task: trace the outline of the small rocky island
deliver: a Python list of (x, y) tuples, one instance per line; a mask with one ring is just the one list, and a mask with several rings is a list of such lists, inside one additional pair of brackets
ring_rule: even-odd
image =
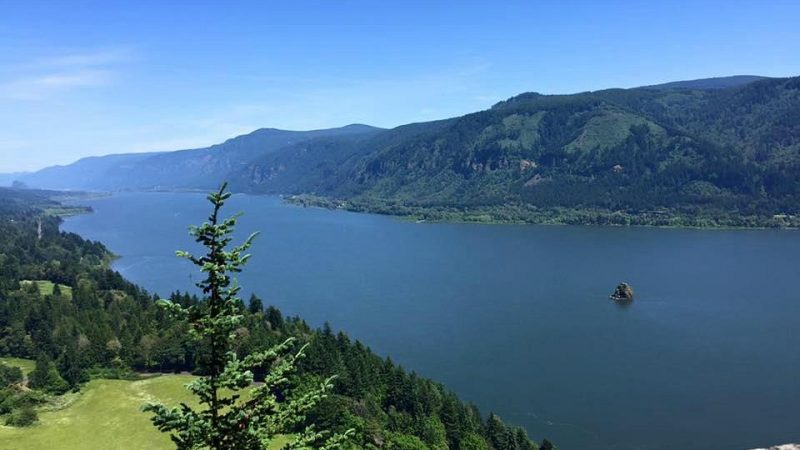
[(614, 292), (610, 295), (610, 299), (617, 301), (623, 302), (628, 301), (632, 301), (634, 297), (634, 291), (631, 285), (625, 282), (621, 282), (616, 288)]

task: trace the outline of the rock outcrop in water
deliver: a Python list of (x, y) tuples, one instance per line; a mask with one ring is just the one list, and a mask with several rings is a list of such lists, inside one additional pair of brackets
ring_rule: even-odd
[(615, 290), (610, 296), (611, 299), (617, 301), (632, 301), (634, 297), (634, 292), (632, 286), (625, 282), (622, 282), (617, 286)]

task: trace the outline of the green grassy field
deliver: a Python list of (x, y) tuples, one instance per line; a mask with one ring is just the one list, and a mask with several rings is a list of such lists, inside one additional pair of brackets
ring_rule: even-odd
[(5, 358), (0, 358), (0, 364), (2, 364), (14, 367), (14, 366), (18, 367), (22, 370), (25, 375), (30, 372), (34, 370), (35, 366), (35, 362), (32, 360), (17, 358), (3, 357)]
[[(165, 375), (137, 381), (107, 380), (92, 380), (77, 394), (68, 394), (62, 398), (66, 405), (56, 408), (45, 408), (39, 411), (39, 423), (29, 428), (17, 428), (0, 426), (0, 450), (154, 450), (166, 450), (174, 448), (168, 436), (157, 431), (150, 422), (149, 415), (141, 411), (142, 405), (149, 401), (158, 401), (167, 404), (176, 404), (182, 401), (192, 404), (190, 395), (184, 387), (193, 377), (184, 375)], [(3, 358), (6, 363), (33, 368), (32, 361)], [(280, 448), (286, 442), (275, 442), (274, 449)]]
[[(20, 287), (23, 289), (33, 283), (36, 284), (41, 295), (52, 295), (54, 290), (55, 285), (53, 282), (44, 280), (21, 280), (20, 283)], [(62, 294), (63, 295), (68, 298), (72, 299), (72, 287), (58, 284)]]

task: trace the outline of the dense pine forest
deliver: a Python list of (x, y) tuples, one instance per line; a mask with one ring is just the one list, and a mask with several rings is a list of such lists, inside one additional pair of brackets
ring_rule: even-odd
[[(135, 379), (146, 373), (183, 372), (202, 373), (199, 363), (204, 350), (188, 340), (186, 322), (173, 318), (155, 304), (158, 297), (131, 283), (109, 268), (112, 255), (103, 245), (59, 230), (60, 218), (48, 212), (62, 208), (49, 192), (26, 190), (0, 189), (0, 355), (36, 359), (35, 370), (27, 374), (0, 364), (0, 414), (7, 425), (24, 426), (36, 422), (36, 408), (54, 396), (79, 389), (91, 378), (114, 378)], [(296, 383), (308, 386), (333, 375), (337, 376), (332, 394), (306, 418), (310, 422), (335, 430), (355, 430), (354, 443), (358, 448), (413, 449), (506, 450), (539, 448), (522, 429), (505, 425), (496, 415), (483, 416), (474, 405), (466, 404), (440, 384), (424, 378), (372, 353), (369, 347), (326, 325), (317, 330), (297, 317), (284, 317), (280, 311), (255, 296), (239, 306), (245, 322), (237, 331), (238, 353), (244, 355), (282, 342), (291, 336), (308, 345), (305, 358), (300, 360)], [(196, 296), (175, 292), (169, 296), (172, 301), (188, 307), (199, 302)], [(552, 448), (550, 443), (543, 440), (541, 448)]]

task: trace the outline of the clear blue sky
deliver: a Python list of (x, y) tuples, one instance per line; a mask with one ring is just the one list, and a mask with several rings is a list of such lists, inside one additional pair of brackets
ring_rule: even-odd
[(47, 165), (69, 163), (83, 156), (136, 151), (167, 150), (205, 146), (260, 127), (307, 129), (339, 126), (356, 122), (386, 127), (453, 116), (486, 108), (495, 102), (521, 92), (566, 93), (612, 87), (628, 87), (675, 80), (739, 74), (778, 76), (800, 75), (800, 1), (523, 1), (300, 1), (143, 1), (123, 2), (0, 0), (0, 172), (36, 169)]

